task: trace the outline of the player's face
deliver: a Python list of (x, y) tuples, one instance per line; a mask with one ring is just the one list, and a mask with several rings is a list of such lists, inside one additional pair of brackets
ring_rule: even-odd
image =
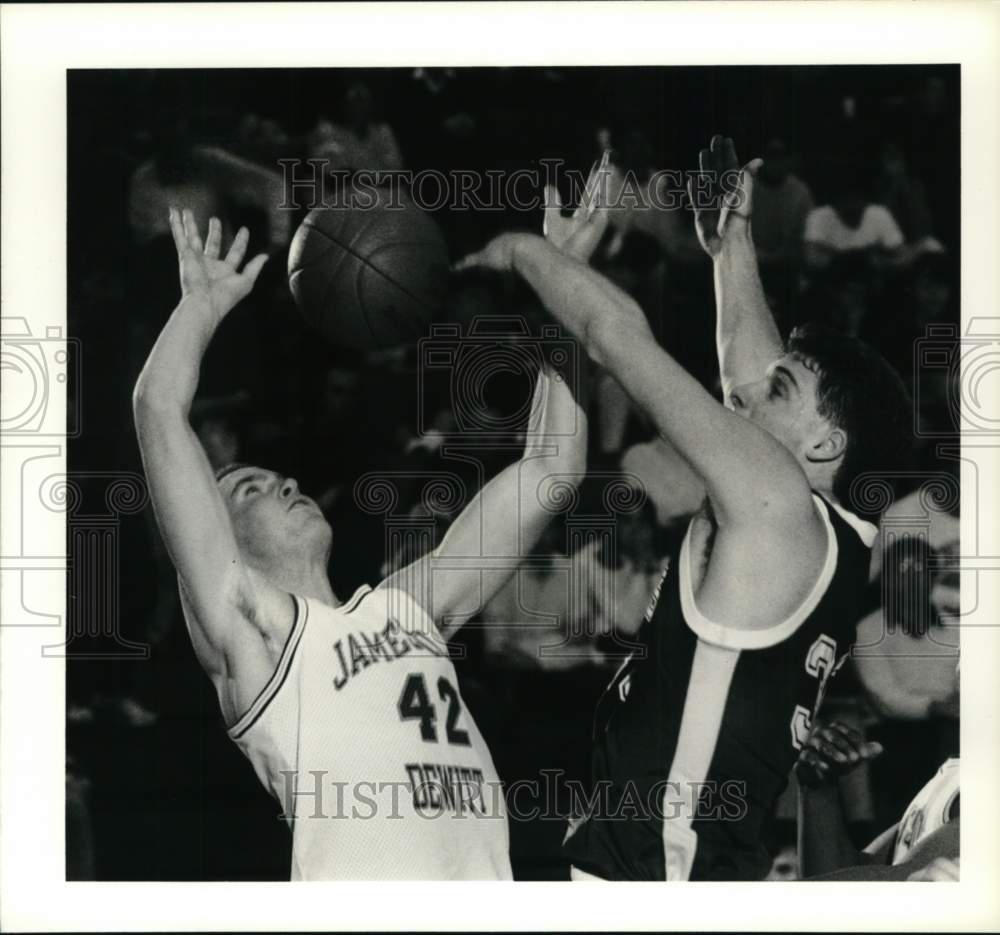
[(281, 553), (294, 554), (303, 548), (328, 549), (331, 536), (330, 527), (315, 501), (301, 494), (296, 481), (267, 470), (248, 466), (225, 476), (220, 485), (240, 548), (265, 559)]
[(751, 384), (745, 384), (734, 389), (730, 396), (734, 411), (749, 419), (779, 440), (802, 462), (806, 462), (811, 448), (829, 434), (831, 426), (818, 412), (818, 380), (816, 374), (794, 355), (787, 355), (771, 365), (763, 379)]

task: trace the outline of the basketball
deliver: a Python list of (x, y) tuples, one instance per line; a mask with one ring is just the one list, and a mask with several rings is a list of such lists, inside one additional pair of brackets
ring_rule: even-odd
[(438, 225), (403, 192), (369, 191), (359, 194), (348, 193), (344, 206), (318, 208), (311, 211), (299, 227), (290, 246), (288, 265), (289, 286), (297, 306), (307, 323), (337, 347), (361, 350), (388, 348), (416, 340), (425, 333), (428, 324), (444, 306), (449, 264), (447, 247)]

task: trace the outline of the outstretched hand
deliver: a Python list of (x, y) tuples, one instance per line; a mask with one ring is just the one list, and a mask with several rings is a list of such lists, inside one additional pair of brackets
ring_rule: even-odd
[(220, 220), (215, 217), (210, 218), (206, 240), (203, 245), (192, 212), (186, 208), (182, 211), (170, 208), (170, 224), (179, 260), (182, 295), (186, 297), (198, 297), (208, 302), (212, 310), (221, 318), (249, 293), (268, 258), (266, 254), (257, 255), (239, 270), (248, 246), (249, 233), (245, 226), (239, 230), (224, 259), (219, 259), (222, 235)]
[[(545, 186), (545, 207), (543, 230), (545, 240), (563, 254), (584, 263), (588, 262), (598, 245), (608, 225), (607, 199), (611, 170), (609, 163), (610, 153), (606, 150), (602, 158), (592, 169), (588, 177), (581, 202), (571, 216), (563, 216), (560, 197), (554, 186)], [(514, 252), (518, 245), (537, 236), (521, 232), (505, 232), (496, 237), (480, 250), (466, 256), (456, 262), (451, 269), (458, 271), (474, 268), (482, 268), (502, 272), (512, 271), (514, 264)]]
[(460, 271), (473, 268), (487, 269), (499, 272), (507, 272), (513, 270), (515, 247), (526, 238), (531, 238), (535, 236), (521, 232), (505, 232), (494, 238), (481, 249), (462, 258), (454, 263), (452, 267), (452, 271)]
[(611, 172), (609, 164), (610, 151), (605, 150), (600, 161), (594, 165), (588, 177), (581, 202), (570, 216), (562, 216), (562, 205), (558, 191), (554, 186), (545, 186), (545, 209), (543, 225), (544, 236), (551, 244), (565, 254), (585, 263), (589, 261), (603, 236), (608, 224), (608, 190)]
[(843, 775), (854, 770), (864, 762), (874, 759), (884, 751), (880, 743), (864, 741), (860, 733), (839, 722), (834, 722), (827, 726), (819, 726), (813, 731), (801, 752), (794, 769), (800, 785), (810, 788), (816, 788), (833, 783)]
[(694, 178), (689, 178), (687, 184), (688, 195), (694, 210), (697, 236), (704, 250), (712, 257), (718, 255), (728, 234), (736, 230), (745, 231), (750, 222), (755, 174), (763, 164), (763, 159), (756, 158), (740, 168), (732, 139), (717, 134), (712, 138), (709, 149), (702, 149), (699, 154), (699, 170), (705, 183), (696, 188)]

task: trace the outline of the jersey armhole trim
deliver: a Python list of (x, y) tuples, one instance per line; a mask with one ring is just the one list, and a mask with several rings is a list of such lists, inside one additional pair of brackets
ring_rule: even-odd
[(291, 593), (295, 609), (295, 620), (273, 673), (250, 707), (226, 730), (230, 738), (235, 741), (242, 737), (256, 722), (264, 712), (283, 685), (289, 672), (308, 619), (308, 602)]
[(366, 596), (372, 592), (372, 588), (368, 585), (361, 585), (347, 602), (336, 609), (343, 613), (350, 613), (357, 608), (357, 607)]
[(849, 511), (841, 505), (832, 501), (823, 501), (828, 503), (849, 526), (858, 534), (865, 546), (871, 549), (878, 533), (878, 527), (870, 522)]
[(789, 638), (817, 607), (832, 580), (838, 560), (838, 544), (825, 501), (817, 495), (813, 494), (818, 514), (822, 517), (827, 537), (826, 558), (815, 584), (796, 610), (781, 622), (761, 629), (744, 629), (723, 625), (708, 619), (697, 608), (693, 592), (690, 563), (690, 542), (692, 525), (689, 526), (681, 547), (678, 568), (680, 597), (684, 619), (688, 627), (701, 639), (710, 644), (729, 649), (752, 650), (770, 648)]

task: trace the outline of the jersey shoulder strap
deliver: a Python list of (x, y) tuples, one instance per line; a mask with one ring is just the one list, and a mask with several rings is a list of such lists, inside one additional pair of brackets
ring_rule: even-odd
[(309, 619), (309, 604), (307, 600), (296, 595), (292, 594), (295, 607), (295, 618), (272, 675), (247, 710), (229, 727), (227, 732), (231, 739), (238, 740), (259, 720), (274, 698), (280, 691), (297, 660), (297, 652)]

